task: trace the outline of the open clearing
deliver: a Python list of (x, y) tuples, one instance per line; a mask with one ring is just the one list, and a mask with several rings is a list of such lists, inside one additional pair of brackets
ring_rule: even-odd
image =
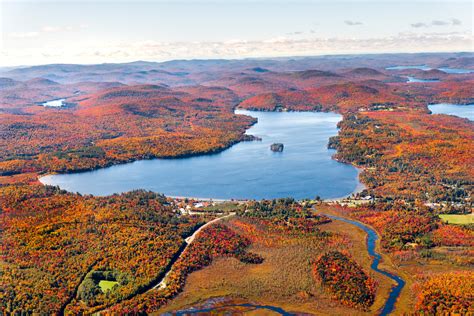
[(99, 287), (100, 287), (102, 292), (104, 293), (112, 289), (117, 283), (118, 286), (118, 282), (114, 281), (102, 280), (99, 283)]
[(451, 224), (465, 225), (468, 224), (474, 224), (474, 214), (443, 214), (438, 216), (445, 222)]

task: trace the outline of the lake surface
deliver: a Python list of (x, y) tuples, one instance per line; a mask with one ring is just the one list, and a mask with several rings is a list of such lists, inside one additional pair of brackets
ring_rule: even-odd
[(419, 79), (414, 77), (408, 76), (407, 77), (407, 82), (410, 83), (421, 83), (438, 82), (441, 80), (437, 79)]
[(463, 105), (459, 104), (439, 103), (441, 104), (434, 104), (428, 105), (429, 110), (434, 114), (443, 114), (452, 115), (460, 117), (470, 119), (468, 120), (474, 121), (474, 104)]
[(61, 99), (59, 99), (47, 101), (41, 104), (42, 106), (49, 107), (60, 107), (64, 105), (64, 103), (65, 99), (63, 98)]
[(408, 66), (397, 66), (387, 67), (386, 70), (404, 70), (411, 69), (428, 70), (433, 69), (425, 65), (410, 65)]
[[(179, 196), (224, 199), (256, 199), (286, 197), (290, 196), (297, 199), (312, 198), (318, 195), (323, 198), (337, 198), (349, 195), (360, 186), (357, 169), (350, 165), (337, 162), (330, 157), (336, 152), (327, 148), (328, 138), (337, 134), (337, 122), (343, 118), (335, 113), (293, 112), (261, 112), (237, 110), (237, 114), (246, 114), (258, 118), (258, 123), (249, 129), (246, 133), (261, 137), (263, 141), (241, 142), (220, 153), (179, 159), (163, 159), (143, 160), (92, 171), (72, 174), (50, 175), (39, 179), (44, 184), (57, 185), (66, 190), (83, 194), (106, 195), (138, 189), (145, 189), (166, 194), (170, 196)], [(284, 144), (284, 151), (280, 153), (270, 151), (270, 144), (279, 142)]]
[(465, 74), (474, 72), (474, 70), (470, 69), (452, 68), (440, 67), (442, 68), (432, 68), (426, 65), (413, 65), (409, 66), (395, 66), (384, 68), (387, 70), (402, 70), (415, 69), (427, 71), (433, 69), (437, 69), (446, 73), (451, 74)]
[(443, 68), (436, 68), (444, 72), (451, 74), (465, 74), (474, 72), (474, 70), (470, 69), (466, 69), (452, 68), (445, 68), (441, 67)]

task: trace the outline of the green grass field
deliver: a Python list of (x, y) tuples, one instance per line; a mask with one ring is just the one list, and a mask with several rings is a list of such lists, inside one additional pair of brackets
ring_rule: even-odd
[(242, 208), (242, 206), (237, 202), (230, 202), (225, 201), (227, 202), (216, 203), (216, 205), (211, 205), (197, 210), (202, 211), (206, 211), (213, 212), (217, 211), (230, 212), (236, 211)]
[(104, 293), (112, 289), (118, 282), (114, 281), (101, 280), (99, 283), (99, 287), (100, 287), (102, 292)]
[(443, 214), (438, 216), (443, 220), (441, 221), (451, 224), (460, 224), (458, 225), (473, 224), (474, 222), (474, 214)]

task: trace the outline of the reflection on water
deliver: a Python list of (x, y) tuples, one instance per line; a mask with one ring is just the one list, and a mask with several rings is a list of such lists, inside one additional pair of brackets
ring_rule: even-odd
[(465, 74), (474, 72), (474, 70), (471, 69), (455, 68), (439, 67), (441, 68), (432, 68), (426, 65), (411, 65), (407, 66), (395, 66), (384, 68), (387, 70), (405, 70), (414, 69), (426, 71), (434, 69), (437, 69), (446, 73), (451, 74)]
[(47, 101), (41, 104), (42, 105), (46, 107), (60, 107), (64, 105), (64, 103), (65, 99), (63, 98), (64, 99), (59, 99)]
[(469, 104), (465, 105), (457, 104), (441, 103), (439, 104), (432, 104), (428, 106), (429, 110), (434, 114), (443, 114), (452, 115), (460, 117), (470, 119), (468, 120), (474, 121), (474, 104)]
[(413, 77), (407, 76), (407, 82), (410, 83), (421, 83), (434, 82), (438, 82), (441, 80), (437, 79), (420, 79)]
[[(162, 159), (144, 160), (81, 173), (45, 176), (40, 180), (46, 184), (57, 185), (66, 190), (86, 194), (105, 195), (137, 189), (146, 189), (172, 196), (231, 199), (256, 199), (286, 197), (290, 196), (298, 199), (305, 198), (312, 198), (318, 195), (323, 198), (336, 198), (351, 194), (359, 186), (357, 169), (350, 165), (337, 162), (330, 158), (336, 151), (327, 149), (328, 138), (337, 134), (337, 123), (343, 117), (333, 113), (293, 112), (259, 112), (238, 110), (237, 113), (257, 117), (259, 122), (246, 132), (261, 137), (263, 141), (241, 142), (220, 153), (179, 159)], [(271, 143), (284, 143), (284, 151), (280, 153), (271, 152), (270, 147)]]

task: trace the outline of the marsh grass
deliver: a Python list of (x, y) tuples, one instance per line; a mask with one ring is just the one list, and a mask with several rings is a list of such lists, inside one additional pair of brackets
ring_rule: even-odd
[[(306, 234), (297, 235), (277, 233), (267, 226), (259, 224), (258, 220), (238, 217), (225, 222), (233, 229), (251, 239), (253, 243), (248, 250), (261, 256), (265, 259), (263, 263), (258, 265), (246, 265), (233, 258), (223, 258), (215, 260), (210, 266), (190, 274), (183, 292), (158, 312), (174, 311), (198, 304), (210, 298), (224, 297), (280, 307), (289, 312), (326, 314), (341, 315), (365, 315), (372, 314), (383, 305), (391, 284), (387, 279), (369, 269), (370, 261), (365, 244), (365, 237), (362, 232), (350, 225), (336, 222), (321, 225), (321, 230), (331, 234)], [(330, 294), (312, 277), (311, 264), (319, 255), (330, 250), (348, 250), (355, 259), (379, 284), (376, 300), (370, 311), (366, 312), (347, 307), (332, 299)]]

